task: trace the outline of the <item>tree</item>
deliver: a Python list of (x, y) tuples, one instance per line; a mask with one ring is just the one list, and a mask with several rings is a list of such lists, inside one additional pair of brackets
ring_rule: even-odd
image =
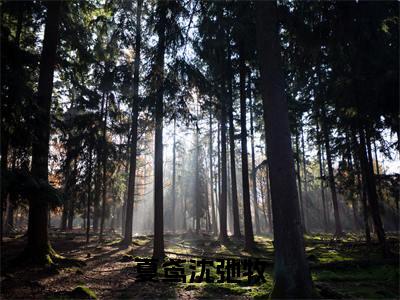
[[(228, 91), (229, 103), (228, 107), (229, 129), (229, 138), (230, 160), (231, 182), (232, 206), (233, 219), (234, 233), (234, 237), (239, 238), (241, 237), (239, 217), (239, 212), (237, 192), (236, 174), (235, 151), (235, 133), (233, 113), (233, 102), (232, 79), (233, 74), (232, 70), (231, 52), (231, 47), (228, 43), (228, 57), (227, 61), (228, 67)], [(230, 41), (227, 42), (230, 43)]]
[[(32, 147), (32, 174), (38, 182), (48, 182), (48, 161), (50, 130), (50, 113), (53, 85), (54, 70), (56, 61), (56, 52), (59, 36), (59, 26), (62, 2), (58, 1), (46, 2), (47, 9), (47, 13), (43, 45), (40, 62), (39, 83), (37, 97), (37, 107), (35, 112), (34, 127), (33, 125), (34, 137)], [(51, 263), (53, 258), (57, 258), (57, 255), (51, 247), (48, 238), (48, 203), (42, 199), (32, 196), (29, 201), (28, 243), (25, 249), (26, 254), (33, 258), (33, 260), (42, 263)]]
[[(257, 188), (257, 180), (255, 162), (255, 155), (254, 134), (255, 130), (254, 129), (254, 102), (255, 102), (252, 97), (251, 86), (251, 74), (249, 74), (248, 87), (248, 94), (250, 101), (250, 123), (251, 145), (252, 168), (251, 174), (252, 176), (252, 184), (253, 202), (255, 218), (256, 232), (256, 234), (261, 234), (260, 224), (258, 211)], [(264, 213), (265, 215), (265, 211), (264, 209)]]
[(247, 139), (246, 116), (246, 96), (245, 85), (246, 76), (245, 63), (244, 50), (245, 52), (243, 41), (239, 41), (239, 56), (240, 90), (240, 105), (241, 141), (241, 146), (242, 174), (243, 196), (244, 221), (245, 229), (245, 249), (250, 250), (254, 248), (254, 239), (252, 223), (250, 203), (249, 176), (248, 162)]
[(126, 205), (125, 229), (123, 242), (129, 245), (132, 241), (133, 208), (134, 204), (135, 180), (136, 170), (138, 127), (139, 89), (139, 70), (140, 62), (141, 40), (141, 20), (142, 0), (138, 0), (136, 10), (136, 26), (135, 49), (135, 56), (133, 76), (133, 89), (131, 123), (131, 138), (129, 166), (129, 170), (128, 189)]
[(166, 46), (166, 25), (167, 3), (163, 2), (159, 2), (157, 5), (157, 14), (159, 19), (156, 27), (156, 31), (158, 36), (157, 51), (154, 69), (154, 81), (156, 93), (155, 98), (155, 137), (154, 172), (154, 239), (153, 258), (160, 258), (164, 257), (164, 231), (163, 216), (163, 113), (164, 73), (164, 57)]
[(289, 128), (287, 99), (285, 99), (284, 80), (281, 59), (277, 17), (277, 7), (275, 2), (256, 2), (257, 30), (257, 45), (260, 68), (266, 138), (268, 155), (272, 205), (273, 212), (275, 260), (274, 269), (274, 286), (271, 296), (275, 298), (310, 298), (312, 294), (312, 280), (305, 254), (305, 250), (300, 218), (293, 159)]

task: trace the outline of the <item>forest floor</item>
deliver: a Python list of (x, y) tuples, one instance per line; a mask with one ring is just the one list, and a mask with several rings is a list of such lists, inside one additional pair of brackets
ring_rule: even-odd
[[(138, 298), (181, 298), (185, 299), (208, 298), (227, 298), (232, 299), (267, 298), (272, 288), (272, 271), (273, 247), (271, 238), (266, 236), (256, 236), (257, 249), (252, 253), (243, 252), (243, 243), (232, 239), (222, 246), (214, 237), (207, 235), (196, 236), (193, 234), (165, 235), (165, 250), (168, 258), (179, 258), (189, 261), (184, 264), (188, 282), (190, 278), (190, 259), (213, 258), (230, 258), (259, 257), (266, 261), (265, 283), (248, 283), (245, 279), (239, 283), (182, 283), (138, 281), (137, 257), (151, 257), (153, 243), (151, 236), (137, 236), (130, 247), (120, 246), (118, 235), (108, 235), (103, 243), (99, 244), (96, 237), (92, 237), (90, 243), (86, 245), (83, 231), (76, 230), (71, 232), (51, 231), (51, 241), (54, 249), (60, 254), (66, 257), (79, 259), (85, 262), (85, 267), (41, 268), (11, 265), (7, 263), (19, 254), (27, 240), (23, 237), (6, 238), (1, 249), (2, 260), (1, 279), (1, 299), (62, 299), (95, 297), (109, 299)], [(306, 236), (306, 249), (315, 285), (321, 298), (399, 298), (399, 266), (398, 255), (393, 255), (392, 259), (382, 259), (379, 248), (375, 243), (370, 249), (357, 235), (348, 235), (339, 241), (332, 240), (332, 235), (318, 235)], [(389, 236), (388, 240), (392, 253), (399, 253), (399, 241), (396, 235)], [(211, 270), (211, 276), (217, 278), (216, 270)], [(163, 271), (160, 266), (158, 272), (163, 275)], [(196, 271), (198, 276), (201, 268), (197, 267)]]

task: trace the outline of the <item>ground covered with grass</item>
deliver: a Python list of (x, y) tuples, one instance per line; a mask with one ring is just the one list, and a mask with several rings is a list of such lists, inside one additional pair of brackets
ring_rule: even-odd
[[(102, 244), (96, 236), (92, 236), (89, 244), (85, 243), (84, 233), (78, 230), (69, 232), (51, 232), (51, 241), (54, 249), (61, 255), (82, 261), (85, 265), (43, 268), (21, 265), (13, 260), (24, 247), (25, 237), (6, 238), (2, 246), (1, 291), (1, 299), (14, 299), (18, 298), (29, 299), (68, 299), (111, 298), (115, 299), (132, 298), (181, 298), (185, 299), (208, 298), (227, 298), (231, 299), (268, 298), (273, 286), (273, 244), (270, 236), (256, 236), (257, 248), (251, 253), (243, 251), (243, 242), (232, 239), (223, 245), (214, 237), (204, 234), (197, 236), (193, 234), (165, 235), (166, 254), (169, 259), (182, 259), (187, 283), (139, 281), (136, 258), (150, 258), (152, 251), (152, 236), (137, 236), (129, 247), (121, 245), (119, 236), (111, 233)], [(357, 235), (347, 235), (339, 240), (333, 239), (331, 235), (306, 235), (306, 250), (310, 265), (315, 286), (321, 298), (399, 298), (399, 241), (396, 235), (389, 236), (388, 241), (392, 255), (384, 260), (376, 243), (369, 246)], [(205, 258), (209, 260), (226, 259), (244, 259), (249, 258), (261, 258), (265, 262), (264, 281), (248, 281), (246, 276), (238, 277), (239, 283), (216, 283), (219, 276), (216, 268), (209, 268), (209, 275), (214, 283), (200, 282), (189, 283), (192, 271), (197, 276), (201, 276), (201, 267), (190, 261)], [(158, 266), (158, 272), (161, 278), (165, 275), (162, 266)]]

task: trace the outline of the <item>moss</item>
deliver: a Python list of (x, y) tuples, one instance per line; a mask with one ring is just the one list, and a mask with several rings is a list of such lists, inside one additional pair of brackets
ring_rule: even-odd
[(82, 286), (78, 286), (75, 288), (69, 293), (70, 297), (74, 298), (83, 299), (97, 299), (97, 297), (95, 293), (89, 288), (85, 286), (81, 285)]
[(123, 254), (120, 260), (118, 261), (123, 262), (130, 262), (134, 261), (134, 257), (131, 255), (127, 254)]
[(222, 284), (214, 283), (204, 283), (201, 290), (200, 297), (207, 297), (216, 298), (225, 296), (240, 295), (244, 295), (247, 291), (248, 290), (234, 283), (220, 283)]
[(320, 272), (313, 272), (313, 279), (317, 281), (346, 281), (344, 282), (353, 281), (370, 281), (397, 282), (399, 279), (399, 269), (395, 266), (386, 265), (382, 266), (374, 267), (352, 269), (348, 270), (332, 271), (325, 270)]

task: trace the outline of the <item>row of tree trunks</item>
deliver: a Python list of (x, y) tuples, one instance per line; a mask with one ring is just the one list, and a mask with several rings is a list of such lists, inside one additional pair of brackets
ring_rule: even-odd
[(370, 209), (371, 215), (374, 223), (374, 227), (379, 241), (381, 245), (384, 256), (387, 256), (388, 252), (385, 235), (382, 222), (380, 215), (380, 209), (378, 201), (375, 178), (372, 166), (372, 158), (368, 150), (366, 135), (364, 130), (362, 126), (359, 126), (358, 130), (359, 140), (359, 145), (355, 144), (358, 150), (359, 159), (361, 168), (362, 176), (365, 186), (368, 202)]
[(328, 179), (331, 191), (332, 201), (334, 213), (335, 227), (335, 235), (339, 237), (342, 233), (342, 227), (341, 223), (338, 203), (336, 187), (335, 182), (335, 178), (333, 170), (332, 157), (330, 144), (329, 139), (329, 130), (327, 126), (327, 119), (326, 112), (324, 108), (322, 108), (322, 130), (324, 141), (326, 154), (326, 158), (328, 167)]

